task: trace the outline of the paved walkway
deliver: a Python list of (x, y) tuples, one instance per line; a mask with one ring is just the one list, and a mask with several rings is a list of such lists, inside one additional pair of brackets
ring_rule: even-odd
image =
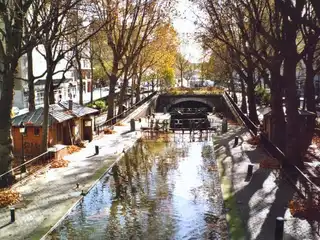
[[(233, 192), (236, 199), (236, 207), (238, 210), (247, 234), (246, 239), (265, 240), (270, 240), (274, 239), (274, 233), (276, 217), (280, 216), (285, 218), (285, 240), (313, 240), (320, 239), (320, 237), (312, 232), (312, 228), (307, 221), (293, 218), (287, 206), (293, 195), (294, 191), (285, 181), (277, 181), (274, 173), (269, 170), (259, 168), (259, 162), (268, 156), (261, 148), (250, 145), (245, 141), (251, 137), (242, 126), (228, 126), (232, 129), (227, 133), (215, 138), (216, 157), (222, 164), (222, 176), (231, 180)], [(247, 167), (250, 163), (254, 164), (254, 173), (251, 181), (245, 181), (247, 171)], [(239, 136), (239, 146), (233, 147), (235, 136)]]
[[(64, 158), (70, 161), (68, 167), (55, 169), (46, 169), (40, 174), (29, 179), (24, 183), (15, 186), (15, 189), (23, 196), (23, 201), (16, 205), (16, 221), (9, 225), (10, 217), (10, 213), (8, 208), (4, 208), (0, 209), (0, 240), (11, 239), (17, 240), (22, 239), (39, 239), (76, 203), (80, 198), (81, 190), (87, 191), (92, 185), (108, 168), (115, 160), (120, 157), (123, 150), (131, 147), (140, 136), (140, 131), (133, 132), (129, 132), (130, 128), (128, 121), (130, 118), (125, 122), (126, 126), (115, 127), (116, 134), (106, 135), (99, 139), (95, 140), (88, 144), (88, 146), (80, 151)], [(134, 118), (138, 113), (148, 105), (144, 104), (132, 113), (130, 116)], [(100, 153), (96, 156), (92, 156), (95, 152), (95, 145), (100, 146)], [(140, 129), (140, 123), (136, 122), (136, 129)], [(80, 187), (76, 188), (76, 183), (80, 183)]]

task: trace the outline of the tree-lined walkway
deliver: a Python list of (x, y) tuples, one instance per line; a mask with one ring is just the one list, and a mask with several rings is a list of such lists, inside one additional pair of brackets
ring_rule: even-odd
[[(220, 175), (222, 182), (222, 188), (224, 197), (228, 210), (230, 229), (233, 237), (238, 240), (243, 239), (268, 240), (274, 239), (274, 234), (276, 217), (285, 217), (284, 232), (284, 239), (311, 240), (320, 238), (314, 233), (310, 224), (305, 220), (301, 220), (293, 217), (288, 208), (288, 202), (293, 198), (294, 190), (283, 180), (278, 180), (272, 170), (259, 168), (259, 163), (268, 156), (261, 148), (253, 146), (246, 142), (250, 136), (248, 132), (243, 127), (237, 126), (230, 126), (229, 132), (220, 136), (214, 137), (216, 155), (219, 166)], [(248, 164), (254, 164), (253, 175), (251, 181), (246, 181), (247, 170)], [(235, 136), (239, 136), (239, 146), (233, 147)], [(244, 236), (240, 233), (243, 226), (245, 230)]]
[[(105, 135), (103, 138), (95, 140), (88, 144), (86, 148), (82, 149), (81, 151), (65, 157), (65, 159), (70, 161), (68, 167), (53, 169), (46, 169), (37, 176), (32, 177), (22, 184), (16, 184), (15, 189), (22, 195), (23, 199), (20, 203), (16, 204), (16, 221), (10, 224), (10, 213), (8, 208), (4, 208), (0, 209), (0, 240), (11, 239), (40, 239), (81, 197), (81, 191), (86, 192), (92, 185), (122, 153), (123, 149), (127, 149), (133, 145), (140, 135), (140, 132), (129, 132), (130, 129), (129, 120), (134, 117), (145, 108), (148, 102), (134, 111), (129, 117), (124, 120), (125, 126), (114, 127), (115, 133), (111, 135)], [(96, 145), (100, 146), (99, 155), (94, 155)], [(136, 122), (137, 128), (140, 123)], [(77, 183), (80, 183), (77, 189)]]

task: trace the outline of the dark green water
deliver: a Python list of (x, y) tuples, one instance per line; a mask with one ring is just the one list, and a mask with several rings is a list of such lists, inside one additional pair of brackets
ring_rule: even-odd
[(70, 214), (51, 235), (49, 239), (148, 239), (152, 240), (181, 239), (228, 239), (219, 179), (213, 152), (213, 148), (210, 136), (196, 137), (192, 139), (187, 135), (175, 135), (171, 137), (169, 142), (144, 141), (137, 144), (118, 164), (119, 170), (113, 175), (107, 175), (87, 194), (83, 200)]

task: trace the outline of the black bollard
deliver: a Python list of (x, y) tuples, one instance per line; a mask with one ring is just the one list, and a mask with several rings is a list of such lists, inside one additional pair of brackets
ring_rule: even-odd
[(11, 223), (15, 222), (15, 209), (16, 208), (12, 207), (10, 209)]
[(96, 145), (95, 148), (95, 155), (99, 155), (99, 146)]
[(253, 164), (249, 164), (248, 167), (247, 174), (247, 178), (251, 178), (253, 173), (253, 167), (254, 165)]
[(136, 120), (132, 119), (130, 121), (130, 131), (135, 131), (135, 121)]
[(239, 137), (237, 136), (235, 136), (234, 145), (235, 148), (238, 144)]
[(280, 217), (277, 217), (276, 220), (275, 235), (275, 240), (283, 240), (284, 224), (284, 218)]

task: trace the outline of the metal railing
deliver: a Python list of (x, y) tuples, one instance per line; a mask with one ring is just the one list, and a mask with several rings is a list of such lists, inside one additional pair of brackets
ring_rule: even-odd
[(241, 122), (247, 127), (252, 135), (256, 136), (258, 133), (258, 126), (253, 123), (240, 109), (227, 92), (226, 91), (223, 95), (224, 98), (231, 111), (232, 111), (235, 116), (236, 117), (240, 118)]
[[(54, 158), (54, 153), (50, 151), (47, 151), (37, 156), (26, 161), (22, 164), (16, 165), (13, 166), (13, 168), (6, 172), (0, 175), (0, 181), (7, 183), (4, 185), (8, 186), (11, 186), (28, 177), (34, 174), (39, 171), (45, 167), (50, 163), (51, 163)], [(15, 160), (14, 159), (13, 164), (15, 164)]]
[(118, 114), (112, 118), (107, 120), (103, 123), (98, 126), (96, 126), (97, 135), (98, 134), (103, 131), (104, 128), (111, 128), (111, 129), (122, 120), (130, 114), (138, 107), (142, 105), (154, 97), (157, 93), (157, 91), (154, 92), (150, 94), (149, 95), (133, 105), (129, 108), (121, 113), (122, 114)]

